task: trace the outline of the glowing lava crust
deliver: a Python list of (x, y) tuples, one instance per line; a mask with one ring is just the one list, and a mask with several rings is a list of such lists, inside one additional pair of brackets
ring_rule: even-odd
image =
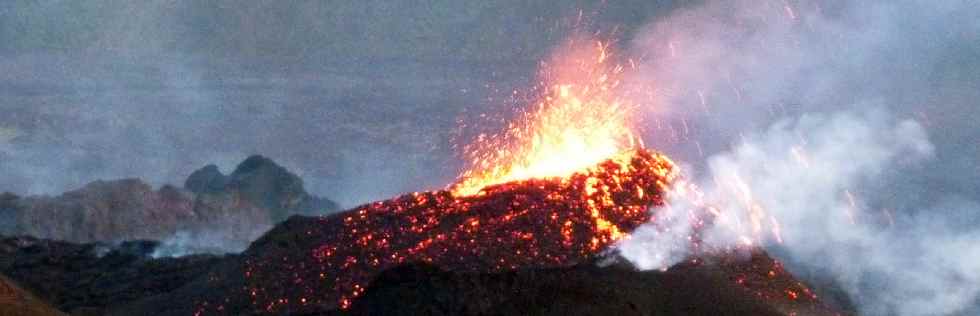
[(305, 235), (296, 238), (306, 244), (298, 248), (311, 251), (297, 251), (296, 246), (267, 248), (245, 267), (246, 284), (254, 306), (267, 312), (304, 310), (308, 307), (347, 307), (381, 271), (404, 263), (423, 262), (451, 271), (487, 272), (528, 268), (570, 266), (592, 259), (610, 245), (650, 219), (649, 208), (663, 205), (667, 187), (675, 175), (674, 164), (664, 156), (641, 149), (624, 152), (608, 160), (567, 177), (517, 181), (485, 187), (479, 194), (457, 197), (450, 191), (412, 193), (389, 200), (365, 205), (340, 214), (319, 219), (316, 226), (305, 227)]

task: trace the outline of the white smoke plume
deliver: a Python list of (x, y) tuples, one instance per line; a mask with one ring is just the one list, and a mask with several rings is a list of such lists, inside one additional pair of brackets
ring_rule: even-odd
[[(749, 218), (748, 196), (780, 225), (763, 220), (764, 234), (777, 227), (781, 238), (767, 237), (765, 247), (786, 262), (791, 271), (804, 276), (833, 279), (863, 315), (930, 315), (973, 314), (980, 310), (980, 205), (977, 130), (980, 75), (980, 5), (967, 1), (900, 1), (709, 1), (701, 6), (679, 10), (643, 29), (633, 42), (636, 53), (645, 56), (632, 83), (655, 87), (652, 136), (646, 137), (689, 166), (689, 177), (701, 187), (706, 201), (734, 218)], [(670, 208), (656, 211), (662, 223), (642, 227), (617, 249), (640, 269), (666, 269), (691, 253), (686, 237), (691, 229), (679, 200)], [(704, 233), (707, 246), (727, 247), (744, 242), (737, 237), (750, 231), (750, 226), (736, 226), (734, 233), (730, 227), (709, 226)], [(743, 187), (732, 190), (733, 179)]]
[(197, 254), (222, 254), (235, 253), (243, 251), (247, 248), (248, 244), (240, 241), (231, 240), (228, 236), (231, 234), (218, 230), (212, 231), (184, 231), (182, 230), (163, 240), (159, 244), (150, 255), (152, 258), (176, 257), (180, 257)]

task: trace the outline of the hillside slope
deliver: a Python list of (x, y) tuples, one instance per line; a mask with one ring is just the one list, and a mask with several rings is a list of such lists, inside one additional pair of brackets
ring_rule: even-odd
[(65, 314), (55, 309), (36, 297), (32, 294), (22, 289), (4, 276), (0, 275), (0, 316), (60, 316)]

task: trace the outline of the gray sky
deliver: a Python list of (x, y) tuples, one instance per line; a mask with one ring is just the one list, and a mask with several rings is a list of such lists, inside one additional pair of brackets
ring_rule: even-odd
[(556, 5), (549, 1), (462, 2), (458, 1), (140, 1), (8, 1), (0, 5), (0, 120), (0, 191), (27, 193), (57, 193), (97, 179), (140, 177), (155, 184), (178, 183), (195, 168), (215, 162), (226, 172), (250, 153), (266, 154), (300, 174), (313, 192), (337, 200), (348, 206), (409, 191), (442, 187), (454, 178), (459, 164), (450, 143), (460, 118), (478, 115), (488, 107), (513, 106), (495, 101), (533, 77), (535, 65), (579, 18), (579, 9), (589, 23), (625, 36), (654, 14), (667, 12), (668, 4), (631, 1), (608, 5), (577, 1)]

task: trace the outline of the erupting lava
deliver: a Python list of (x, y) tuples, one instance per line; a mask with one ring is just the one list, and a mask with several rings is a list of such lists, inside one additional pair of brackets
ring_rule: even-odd
[(463, 148), (470, 163), (469, 169), (462, 174), (460, 181), (451, 187), (454, 194), (461, 196), (476, 194), (482, 188), (490, 185), (534, 178), (565, 177), (599, 163), (625, 151), (637, 147), (639, 139), (634, 136), (630, 112), (635, 108), (619, 98), (616, 91), (624, 67), (611, 65), (606, 43), (595, 42), (595, 47), (578, 47), (574, 41), (543, 67), (540, 75), (542, 79), (541, 89), (544, 95), (534, 108), (509, 124), (503, 133), (488, 136), (482, 134), (474, 143)]
[[(729, 229), (744, 241), (735, 248), (750, 248), (761, 236), (763, 221), (771, 219), (778, 239), (778, 223), (764, 212), (741, 181), (732, 182), (750, 211), (748, 217), (725, 213), (708, 202), (696, 186), (683, 180), (673, 162), (663, 155), (644, 149), (630, 121), (635, 107), (618, 98), (617, 88), (623, 67), (611, 66), (606, 44), (598, 43), (578, 48), (572, 43), (562, 54), (543, 66), (540, 100), (498, 135), (481, 135), (463, 151), (470, 164), (456, 183), (441, 191), (412, 193), (317, 219), (293, 217), (255, 241), (243, 255), (242, 263), (227, 271), (245, 276), (211, 279), (242, 294), (217, 300), (207, 299), (195, 305), (198, 314), (235, 312), (245, 304), (258, 313), (300, 314), (348, 307), (382, 271), (406, 263), (424, 263), (448, 270), (466, 272), (492, 272), (515, 269), (564, 267), (589, 262), (645, 223), (669, 233), (672, 220), (691, 227), (680, 230), (691, 245), (693, 258), (683, 265), (700, 266), (699, 255), (733, 250), (702, 245), (701, 233), (709, 224)], [(744, 271), (732, 271), (735, 283), (756, 289), (756, 280), (776, 280), (782, 270), (763, 261)], [(812, 295), (802, 284), (790, 284), (775, 290), (759, 290), (759, 298), (780, 297), (784, 291), (794, 302), (800, 293)], [(760, 269), (770, 269), (763, 277), (751, 278)]]
[[(673, 164), (663, 156), (642, 149), (623, 153), (597, 165), (560, 179), (530, 179), (486, 187), (480, 195), (457, 197), (448, 191), (412, 193), (387, 201), (371, 203), (338, 215), (321, 218), (316, 226), (304, 228), (303, 245), (280, 249), (281, 253), (267, 250), (260, 255), (270, 260), (257, 260), (247, 268), (246, 275), (254, 305), (273, 312), (286, 305), (291, 311), (302, 310), (303, 305), (319, 306), (337, 304), (343, 308), (364, 291), (368, 283), (381, 271), (404, 263), (425, 262), (448, 270), (482, 272), (531, 267), (555, 267), (572, 265), (590, 260), (611, 244), (650, 219), (649, 207), (663, 205), (665, 188), (675, 174)], [(297, 253), (296, 248), (313, 249), (307, 253)], [(271, 278), (293, 282), (267, 282)]]
[[(246, 286), (255, 306), (267, 311), (302, 311), (305, 306), (349, 306), (379, 272), (406, 262), (425, 262), (449, 270), (482, 272), (533, 267), (567, 266), (588, 261), (640, 225), (651, 221), (650, 208), (664, 205), (666, 192), (677, 174), (673, 163), (667, 157), (643, 149), (629, 123), (629, 106), (614, 97), (622, 67), (610, 66), (606, 45), (599, 43), (586, 49), (572, 49), (550, 62), (542, 73), (546, 93), (532, 111), (528, 111), (499, 135), (483, 136), (465, 150), (472, 164), (458, 182), (445, 191), (412, 193), (386, 201), (368, 204), (344, 213), (320, 219), (318, 225), (300, 228), (307, 234), (291, 247), (267, 250), (246, 266)], [(298, 255), (296, 249), (312, 249)]]

